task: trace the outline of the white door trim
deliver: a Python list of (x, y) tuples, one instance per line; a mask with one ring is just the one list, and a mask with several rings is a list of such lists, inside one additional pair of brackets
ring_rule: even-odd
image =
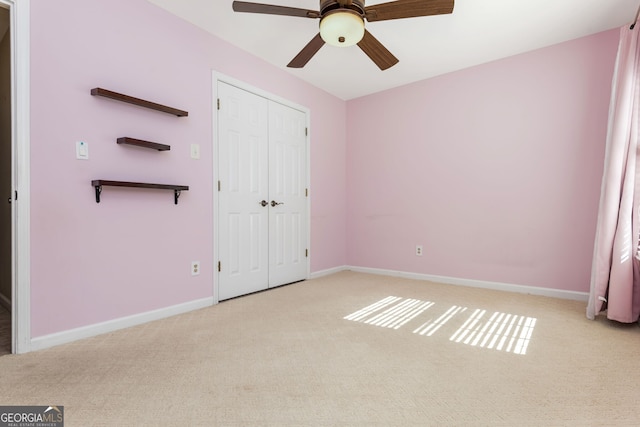
[(9, 7), (10, 15), (11, 46), (12, 92), (12, 188), (18, 195), (18, 200), (13, 200), (12, 207), (12, 262), (13, 266), (12, 283), (12, 353), (25, 353), (31, 351), (30, 320), (30, 151), (30, 40), (30, 0), (0, 0), (1, 4)]
[[(311, 139), (310, 114), (310, 110), (306, 107), (302, 106), (236, 79), (212, 70), (212, 112), (213, 116), (212, 125), (212, 149), (213, 179), (215, 184), (220, 179), (218, 167), (218, 147), (219, 143), (217, 134), (218, 126), (217, 101), (218, 97), (217, 90), (217, 82), (223, 82), (305, 113), (306, 119), (307, 137), (306, 141), (307, 147), (307, 174), (306, 178), (309, 191), (309, 197), (307, 197), (307, 239), (308, 245), (311, 246), (311, 224), (310, 217), (311, 207), (310, 203), (312, 191), (311, 188), (310, 154), (311, 148), (310, 143)], [(214, 275), (213, 292), (214, 304), (219, 302), (218, 288), (219, 282), (219, 275), (217, 269), (217, 260), (219, 259), (218, 224), (218, 220), (219, 198), (216, 184), (213, 189), (213, 234), (213, 247)], [(308, 279), (310, 274), (311, 255), (311, 248), (309, 247), (309, 253), (306, 278)]]

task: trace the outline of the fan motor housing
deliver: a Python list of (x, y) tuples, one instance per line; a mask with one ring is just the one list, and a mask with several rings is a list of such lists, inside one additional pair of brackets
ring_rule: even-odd
[(341, 2), (333, 0), (320, 0), (320, 13), (321, 17), (328, 13), (338, 9), (346, 9), (351, 10), (355, 12), (360, 16), (364, 17), (365, 13), (364, 4), (364, 0), (352, 0), (344, 6), (341, 5)]

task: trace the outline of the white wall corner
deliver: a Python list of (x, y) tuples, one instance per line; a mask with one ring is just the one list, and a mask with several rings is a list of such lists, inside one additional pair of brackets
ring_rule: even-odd
[(346, 266), (340, 266), (314, 272), (309, 275), (309, 279), (314, 279), (326, 276), (344, 271), (346, 271), (350, 269), (349, 267), (345, 265)]

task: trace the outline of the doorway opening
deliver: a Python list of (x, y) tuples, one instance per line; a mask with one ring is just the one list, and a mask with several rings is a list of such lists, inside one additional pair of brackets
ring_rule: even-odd
[(31, 351), (30, 320), (30, 164), (29, 158), (30, 144), (29, 65), (30, 49), (29, 44), (30, 0), (0, 0), (0, 163), (0, 249), (0, 315), (10, 312), (9, 321), (0, 325), (0, 330), (8, 329), (9, 333), (0, 334), (0, 341), (3, 336), (10, 342), (9, 353), (25, 353)]
[(13, 270), (12, 253), (12, 212), (8, 197), (11, 195), (12, 179), (12, 119), (11, 46), (10, 13), (9, 9), (0, 3), (0, 355), (9, 354), (12, 350), (12, 330), (11, 311)]

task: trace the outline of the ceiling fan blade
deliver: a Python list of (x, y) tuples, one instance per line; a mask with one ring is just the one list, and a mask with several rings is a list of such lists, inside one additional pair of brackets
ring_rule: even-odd
[(454, 6), (454, 0), (398, 0), (390, 2), (365, 7), (365, 15), (368, 22), (397, 19), (426, 16), (445, 14), (449, 14), (453, 12)]
[(370, 33), (365, 28), (365, 33), (363, 39), (357, 44), (368, 57), (382, 70), (386, 70), (399, 62), (399, 60), (390, 52)]
[(320, 17), (320, 12), (311, 10), (290, 7), (257, 3), (246, 2), (242, 1), (233, 1), (232, 5), (234, 12), (242, 12), (255, 13), (279, 15), (287, 16), (304, 17), (316, 19)]
[(300, 68), (304, 67), (307, 63), (319, 50), (325, 43), (321, 37), (319, 33), (298, 53), (298, 55), (286, 66), (292, 68)]

